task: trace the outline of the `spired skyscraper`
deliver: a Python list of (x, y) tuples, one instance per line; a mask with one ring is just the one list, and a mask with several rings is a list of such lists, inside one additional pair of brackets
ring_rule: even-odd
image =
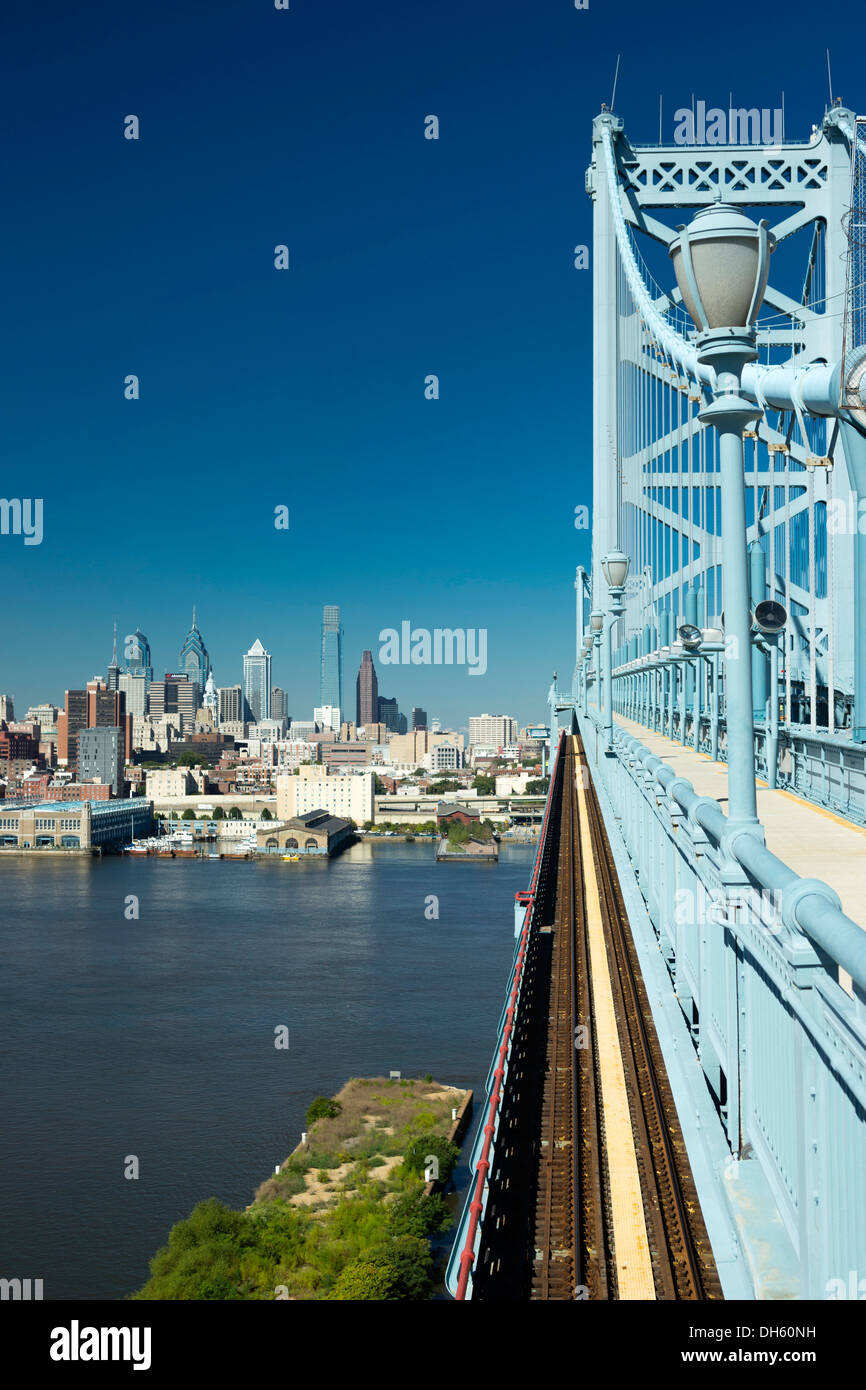
[(185, 675), (199, 687), (199, 700), (206, 688), (208, 677), (211, 673), (211, 665), (208, 653), (196, 624), (196, 611), (194, 605), (192, 625), (180, 650), (180, 673)]
[(320, 706), (343, 709), (342, 694), (342, 630), (340, 624), (340, 608), (335, 605), (325, 605), (323, 611), (321, 657), (321, 673)]
[(378, 684), (376, 671), (370, 650), (364, 650), (356, 685), (356, 722), (359, 727), (378, 721)]
[(243, 687), (245, 711), (244, 717), (247, 722), (257, 722), (271, 717), (271, 654), (265, 650), (258, 637), (243, 659)]

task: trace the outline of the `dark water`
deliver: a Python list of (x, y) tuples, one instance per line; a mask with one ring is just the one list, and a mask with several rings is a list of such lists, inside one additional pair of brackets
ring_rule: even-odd
[[(0, 860), (0, 1067), (2, 1071), (2, 1136), (0, 1140), (0, 1277), (43, 1278), (45, 1299), (122, 1297), (145, 1282), (149, 1258), (196, 1202), (211, 1195), (240, 1207), (298, 1141), (306, 1108), (316, 1093), (332, 1094), (351, 1075), (382, 1074), (394, 1069), (480, 1090), (491, 1057), (513, 950), (513, 895), (529, 878), (532, 850), (504, 845), (499, 865), (435, 865), (430, 844), (357, 845), (332, 862), (275, 863), (17, 858)], [(274, 1029), (290, 1028), (290, 1050), (275, 1050)], [(439, 921), (424, 918), (428, 894), (439, 895)], [(128, 894), (139, 897), (139, 920), (124, 916)], [(139, 1180), (123, 1177), (128, 1155), (139, 1159)]]

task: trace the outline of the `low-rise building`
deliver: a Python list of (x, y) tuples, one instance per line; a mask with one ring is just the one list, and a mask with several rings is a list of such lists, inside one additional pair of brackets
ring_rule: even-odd
[(153, 825), (152, 804), (144, 798), (134, 798), (129, 800), (79, 801), (64, 803), (45, 802), (25, 807), (3, 807), (0, 811), (0, 849), (37, 850), (59, 849), (84, 850), (99, 848), (113, 848), (149, 833)]
[(185, 768), (147, 770), (146, 783), (146, 796), (155, 802), (183, 797), (203, 789), (190, 770)]
[(330, 775), (325, 768), (314, 766), (301, 768), (298, 775), (280, 775), (277, 780), (277, 816), (281, 821), (316, 810), (326, 811), (331, 814), (348, 818), (360, 825), (374, 819), (374, 780), (372, 772), (341, 775)]
[(352, 823), (347, 819), (331, 815), (327, 810), (317, 808), (288, 819), (285, 824), (258, 830), (257, 837), (259, 849), (265, 852), (274, 853), (332, 855), (346, 843), (353, 835)]

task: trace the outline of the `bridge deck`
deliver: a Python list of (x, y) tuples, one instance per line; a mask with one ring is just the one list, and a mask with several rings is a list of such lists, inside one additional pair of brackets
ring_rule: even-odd
[[(758, 814), (765, 828), (767, 847), (801, 876), (823, 879), (840, 895), (843, 912), (861, 925), (866, 925), (862, 877), (866, 866), (866, 830), (825, 809), (813, 805), (784, 790), (771, 790), (759, 779), (757, 795)], [(671, 766), (678, 775), (688, 779), (699, 794), (718, 799), (727, 812), (727, 766), (668, 737), (630, 719), (617, 715), (616, 722)]]

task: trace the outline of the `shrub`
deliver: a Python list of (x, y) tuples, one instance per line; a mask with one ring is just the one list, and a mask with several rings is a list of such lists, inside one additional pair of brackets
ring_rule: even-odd
[(343, 1301), (386, 1300), (392, 1296), (392, 1289), (395, 1283), (395, 1276), (386, 1265), (374, 1264), (365, 1259), (355, 1259), (345, 1266), (327, 1297), (332, 1300)]
[(366, 1262), (389, 1273), (391, 1284), (388, 1299), (421, 1300), (429, 1298), (432, 1288), (430, 1273), (432, 1266), (432, 1258), (428, 1242), (424, 1239), (409, 1235), (398, 1235), (368, 1249), (364, 1257)]
[(311, 1104), (306, 1113), (306, 1121), (309, 1128), (318, 1120), (324, 1118), (336, 1118), (342, 1111), (341, 1103), (328, 1097), (318, 1096)]
[(423, 1190), (400, 1194), (389, 1207), (389, 1229), (393, 1236), (411, 1236), (420, 1239), (448, 1229), (452, 1222), (452, 1217), (441, 1194), (426, 1195)]
[(407, 1169), (420, 1176), (424, 1175), (427, 1157), (432, 1154), (438, 1161), (440, 1181), (445, 1181), (450, 1176), (459, 1155), (459, 1148), (452, 1142), (441, 1136), (432, 1135), (415, 1139), (408, 1147), (405, 1154), (404, 1162)]

